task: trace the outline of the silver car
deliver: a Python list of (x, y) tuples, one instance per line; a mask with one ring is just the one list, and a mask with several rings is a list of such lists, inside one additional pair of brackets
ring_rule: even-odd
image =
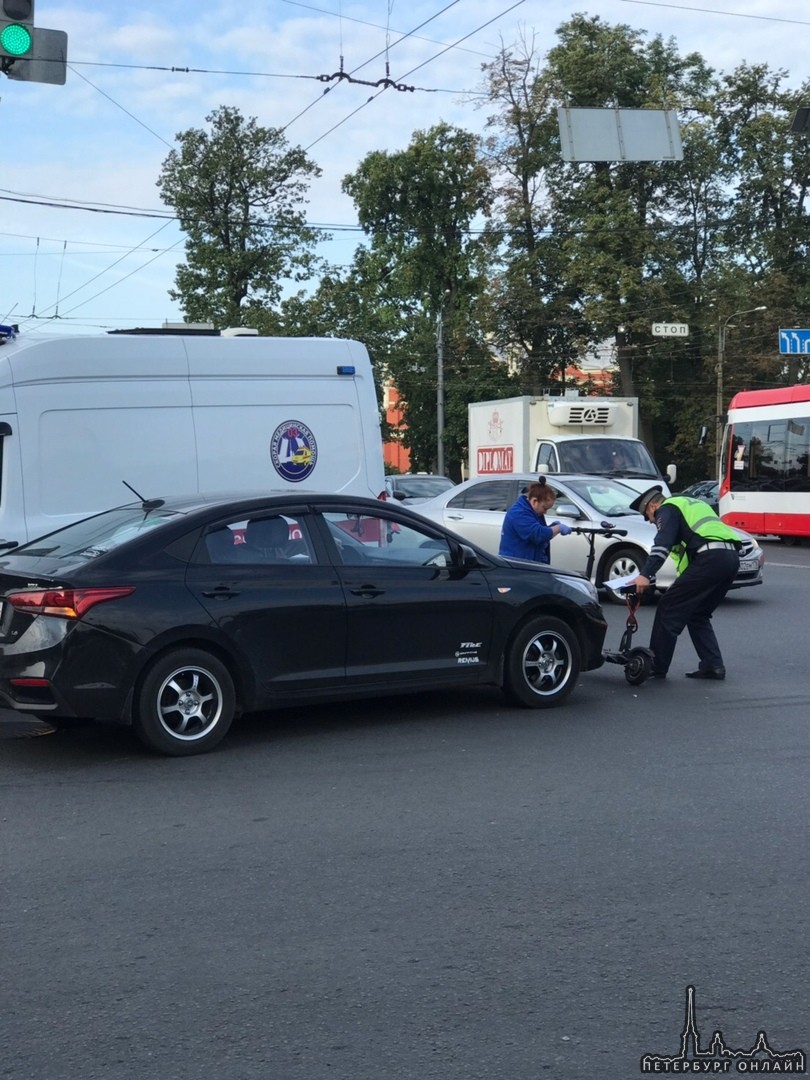
[[(639, 493), (619, 481), (594, 475), (555, 476), (546, 478), (559, 495), (546, 517), (547, 522), (558, 520), (574, 528), (600, 527), (610, 523), (627, 535), (594, 536), (594, 559), (590, 577), (597, 588), (609, 580), (637, 573), (650, 551), (657, 529), (642, 516), (628, 507)], [(412, 507), (414, 511), (442, 525), (492, 553), (498, 552), (504, 514), (524, 488), (538, 477), (534, 472), (475, 478), (458, 485), (441, 495)], [(551, 546), (551, 564), (559, 569), (586, 572), (590, 555), (588, 534), (571, 533), (554, 539)], [(761, 584), (764, 552), (749, 534), (737, 530), (742, 541), (741, 567), (733, 588)], [(666, 589), (675, 579), (675, 564), (668, 558), (656, 577), (659, 587)], [(611, 599), (617, 598), (613, 590), (607, 590)]]

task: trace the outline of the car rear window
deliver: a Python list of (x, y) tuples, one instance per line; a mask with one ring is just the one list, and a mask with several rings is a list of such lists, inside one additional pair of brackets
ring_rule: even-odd
[(13, 550), (10, 554), (21, 557), (67, 559), (72, 562), (92, 560), (178, 516), (176, 512), (161, 508), (146, 511), (141, 506), (117, 508), (72, 524), (51, 534), (34, 540)]

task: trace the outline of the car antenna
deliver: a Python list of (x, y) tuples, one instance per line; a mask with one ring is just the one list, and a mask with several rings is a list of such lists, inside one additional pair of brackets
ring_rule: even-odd
[(147, 511), (158, 508), (164, 504), (164, 499), (157, 499), (147, 500), (133, 487), (125, 479), (121, 482), (141, 501), (142, 507), (145, 511)]

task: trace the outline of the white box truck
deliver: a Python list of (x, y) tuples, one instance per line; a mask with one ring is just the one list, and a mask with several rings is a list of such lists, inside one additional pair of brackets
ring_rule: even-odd
[(87, 336), (24, 336), (7, 327), (0, 344), (0, 547), (12, 546), (133, 498), (124, 481), (145, 498), (188, 493), (223, 493), (290, 488), (380, 497), (385, 485), (379, 413), (369, 357), (363, 345), (351, 340), (129, 332)]
[[(568, 393), (563, 396), (526, 396), (468, 404), (469, 444), (469, 477), (516, 472), (611, 475), (640, 492), (659, 482), (667, 494), (671, 492), (645, 445), (638, 437), (638, 399), (631, 397), (585, 397)], [(676, 474), (675, 465), (667, 468), (667, 481), (674, 482)]]

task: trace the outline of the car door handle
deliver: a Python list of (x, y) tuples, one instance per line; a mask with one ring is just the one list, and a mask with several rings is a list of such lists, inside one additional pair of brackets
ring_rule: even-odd
[(447, 518), (451, 520), (464, 520), (464, 515), (459, 513), (448, 513)]
[(240, 595), (239, 591), (227, 586), (221, 585), (210, 591), (203, 591), (202, 595), (207, 598), (222, 599), (231, 598)]
[(360, 588), (351, 590), (352, 595), (365, 597), (368, 598), (373, 598), (384, 594), (385, 590), (376, 588), (370, 585), (361, 587)]

